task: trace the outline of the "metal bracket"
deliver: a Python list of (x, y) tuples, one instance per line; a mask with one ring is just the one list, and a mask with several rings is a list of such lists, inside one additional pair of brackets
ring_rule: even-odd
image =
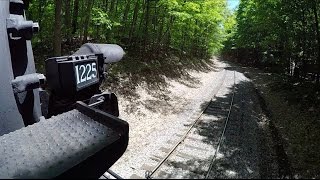
[(34, 74), (30, 74), (16, 77), (12, 82), (12, 84), (13, 90), (15, 94), (18, 93), (34, 89), (39, 88), (40, 86), (45, 84), (46, 79), (44, 75), (43, 74), (39, 74), (35, 73)]
[(116, 95), (113, 93), (105, 93), (107, 92), (101, 94), (97, 94), (91, 97), (88, 104), (90, 106), (92, 106), (110, 114), (117, 117), (119, 116), (118, 101)]
[(10, 15), (9, 19), (8, 17), (7, 20), (7, 27), (8, 33), (9, 33), (11, 38), (14, 40), (17, 38), (21, 37), (26, 39), (27, 40), (31, 40), (34, 33), (40, 32), (39, 31), (39, 24), (32, 21), (28, 21), (23, 18), (23, 16), (19, 15)]

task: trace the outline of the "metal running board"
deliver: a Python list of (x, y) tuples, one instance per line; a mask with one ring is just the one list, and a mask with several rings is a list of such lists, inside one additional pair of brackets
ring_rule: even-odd
[(117, 159), (121, 157), (127, 146), (128, 140), (128, 124), (125, 122), (113, 116), (78, 102), (77, 109), (55, 116), (49, 119), (44, 119), (37, 123), (10, 133), (0, 137), (0, 178), (42, 178), (65, 177), (73, 177), (77, 176), (86, 177), (100, 177)]

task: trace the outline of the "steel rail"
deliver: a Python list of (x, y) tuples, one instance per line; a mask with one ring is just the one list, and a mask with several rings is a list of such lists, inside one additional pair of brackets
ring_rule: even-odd
[[(146, 171), (145, 178), (147, 179), (151, 179), (153, 175), (163, 164), (172, 154), (177, 148), (185, 139), (188, 135), (189, 133), (192, 129), (198, 122), (205, 111), (206, 111), (213, 99), (212, 97), (210, 101), (211, 102), (208, 102), (205, 108), (200, 114), (198, 117), (189, 128), (185, 134), (183, 136), (174, 146), (160, 162), (154, 167), (152, 171)], [(219, 85), (213, 96), (216, 97), (217, 94), (221, 88), (223, 83), (224, 83), (225, 78), (226, 74), (226, 72), (224, 68), (224, 73)]]
[(223, 144), (224, 138), (224, 137), (227, 127), (230, 117), (233, 105), (235, 92), (235, 70), (234, 72), (234, 78), (233, 93), (232, 98), (229, 109), (226, 121), (225, 122), (224, 128), (222, 133), (219, 139), (218, 145), (216, 149), (215, 153), (212, 159), (211, 160), (209, 168), (207, 172), (205, 180), (206, 178), (207, 180), (209, 176), (213, 166), (213, 164), (215, 161), (217, 157), (217, 155), (221, 146), (222, 142)]

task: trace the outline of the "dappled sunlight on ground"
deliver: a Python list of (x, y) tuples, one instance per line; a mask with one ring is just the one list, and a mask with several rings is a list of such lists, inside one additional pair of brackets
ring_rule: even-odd
[(271, 128), (275, 130), (272, 131), (278, 131), (279, 137), (278, 141), (283, 145), (284, 150), (288, 157), (288, 160), (291, 165), (292, 177), (299, 178), (306, 177), (310, 178), (319, 177), (319, 169), (320, 163), (319, 159), (320, 143), (318, 136), (320, 127), (319, 119), (320, 115), (318, 108), (313, 108), (318, 106), (316, 88), (311, 88), (312, 84), (298, 82), (294, 84), (294, 79), (286, 76), (266, 72), (248, 67), (237, 66), (238, 71), (242, 72), (253, 81), (264, 100), (266, 112), (271, 119), (273, 124)]
[[(130, 123), (130, 141), (126, 154), (111, 168), (125, 178), (136, 177), (144, 177), (145, 170), (151, 170), (163, 156), (190, 126), (210, 102), (209, 106), (194, 129), (190, 132), (191, 136), (183, 141), (187, 149), (178, 149), (174, 157), (169, 159), (164, 168), (157, 173), (154, 177), (167, 178), (204, 178), (214, 155), (220, 135), (224, 127), (224, 123), (233, 93), (235, 89), (234, 106), (230, 118), (230, 123), (226, 131), (223, 143), (221, 145), (217, 158), (212, 165), (214, 171), (209, 175), (213, 178), (245, 178), (276, 177), (277, 165), (274, 164), (273, 153), (271, 149), (269, 133), (265, 125), (265, 120), (251, 83), (243, 74), (225, 63), (213, 59), (205, 71), (194, 69), (185, 70), (186, 74), (174, 78), (161, 73), (155, 76), (139, 74), (141, 83), (135, 84), (133, 77), (137, 74), (130, 74), (126, 81), (117, 80), (117, 82), (112, 82), (109, 88), (118, 95), (119, 103), (120, 117)], [(220, 82), (225, 73), (227, 78), (222, 85), (222, 89), (218, 90)], [(234, 74), (237, 79), (234, 81)], [(144, 81), (148, 79), (153, 81)]]

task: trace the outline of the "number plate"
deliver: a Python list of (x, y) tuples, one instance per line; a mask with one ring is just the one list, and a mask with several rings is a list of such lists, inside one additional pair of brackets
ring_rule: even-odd
[(70, 96), (74, 95), (81, 90), (83, 90), (88, 87), (99, 84), (101, 76), (103, 72), (103, 59), (99, 59), (99, 57), (95, 55), (80, 55), (78, 56), (66, 56), (49, 58), (46, 62), (46, 75), (48, 84), (50, 88), (53, 92), (62, 96)]
[(76, 81), (77, 87), (78, 90), (93, 84), (97, 83), (99, 81), (98, 74), (97, 65), (97, 61), (83, 61), (85, 62), (77, 63), (75, 64), (74, 68)]

